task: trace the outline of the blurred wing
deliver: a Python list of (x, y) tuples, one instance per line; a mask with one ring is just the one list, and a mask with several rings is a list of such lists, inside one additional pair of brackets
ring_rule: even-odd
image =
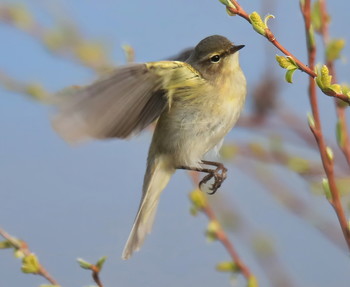
[(180, 62), (165, 61), (143, 64), (137, 64), (118, 68), (109, 76), (90, 85), (79, 89), (72, 93), (67, 93), (62, 96), (57, 104), (58, 109), (58, 113), (53, 120), (53, 125), (57, 132), (66, 140), (70, 142), (77, 142), (92, 138), (100, 139), (117, 137), (118, 138), (125, 138), (142, 130), (159, 117), (162, 112), (169, 106), (170, 106), (168, 96), (170, 90), (187, 83), (185, 81), (200, 77), (190, 65)]

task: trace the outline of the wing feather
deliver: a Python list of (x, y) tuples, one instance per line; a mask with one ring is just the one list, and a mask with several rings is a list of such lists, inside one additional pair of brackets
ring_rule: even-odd
[(201, 77), (196, 70), (187, 63), (172, 61), (165, 61), (141, 64), (128, 65), (117, 69), (108, 76), (88, 86), (77, 89), (73, 92), (62, 94), (57, 103), (58, 112), (53, 121), (53, 125), (57, 132), (66, 140), (70, 142), (77, 142), (93, 138), (101, 139), (108, 138), (126, 138), (142, 130), (159, 117), (164, 110), (171, 106), (171, 99), (169, 95), (173, 95), (175, 90), (184, 86), (195, 86)]

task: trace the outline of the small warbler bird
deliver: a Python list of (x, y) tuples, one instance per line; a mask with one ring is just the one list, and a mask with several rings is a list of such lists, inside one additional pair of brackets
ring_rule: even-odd
[(63, 96), (57, 105), (58, 112), (53, 121), (53, 126), (63, 138), (70, 142), (75, 142), (90, 139), (127, 138), (140, 131), (158, 119), (149, 150), (140, 205), (130, 234), (122, 255), (122, 259), (128, 259), (134, 251), (139, 250), (147, 234), (151, 231), (161, 193), (177, 168), (207, 173), (200, 185), (214, 178), (211, 188), (213, 194), (219, 187), (226, 177), (226, 169), (221, 163), (204, 160), (205, 155), (213, 149), (218, 151), (225, 136), (235, 124), (243, 107), (246, 95), (246, 79), (239, 65), (238, 51), (245, 45), (235, 45), (223, 36), (215, 35), (204, 39), (193, 49), (180, 56), (182, 61), (162, 61), (127, 65), (116, 69), (104, 78), (88, 86), (77, 89), (69, 95)]

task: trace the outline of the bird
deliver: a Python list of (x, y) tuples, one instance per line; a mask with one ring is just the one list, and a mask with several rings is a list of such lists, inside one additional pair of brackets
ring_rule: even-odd
[(130, 138), (155, 122), (155, 127), (148, 154), (141, 199), (136, 217), (122, 254), (122, 259), (127, 259), (142, 246), (147, 234), (151, 232), (160, 196), (177, 168), (207, 173), (200, 183), (201, 186), (214, 178), (214, 183), (210, 186), (211, 194), (215, 193), (225, 179), (227, 170), (222, 163), (205, 160), (206, 155), (212, 150), (218, 151), (222, 144), (225, 136), (235, 125), (243, 108), (246, 96), (246, 79), (239, 63), (239, 51), (245, 45), (236, 45), (225, 37), (220, 35), (213, 35), (203, 39), (192, 49), (182, 54), (178, 59), (152, 62), (128, 64), (117, 68), (92, 84), (82, 87), (75, 87), (72, 91), (61, 96), (56, 103), (56, 113), (52, 121), (53, 128), (68, 142), (75, 143), (91, 139)]

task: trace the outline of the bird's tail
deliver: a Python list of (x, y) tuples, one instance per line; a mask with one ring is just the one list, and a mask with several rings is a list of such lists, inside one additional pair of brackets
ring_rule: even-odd
[(142, 199), (141, 200), (138, 212), (135, 219), (132, 229), (122, 254), (122, 259), (128, 259), (134, 251), (138, 251), (144, 242), (146, 235), (150, 233), (152, 228), (160, 196), (161, 193), (168, 183), (175, 170), (169, 165), (165, 156), (158, 156), (154, 158), (149, 157), (147, 167), (144, 179)]

